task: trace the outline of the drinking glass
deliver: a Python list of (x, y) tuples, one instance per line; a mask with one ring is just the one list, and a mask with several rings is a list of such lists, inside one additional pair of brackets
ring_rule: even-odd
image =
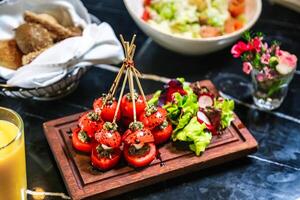
[(0, 107), (0, 200), (26, 200), (26, 190), (27, 186), (26, 175), (26, 167), (24, 133), (24, 127), (23, 122), (20, 116), (15, 112), (11, 110), (6, 108)]
[(251, 73), (252, 82), (254, 91), (253, 92), (253, 99), (255, 104), (259, 107), (266, 110), (273, 110), (279, 107), (282, 103), (287, 94), (289, 84), (293, 78), (295, 71), (295, 70), (290, 73), (286, 75), (279, 75), (271, 79), (267, 79), (261, 80), (258, 79), (259, 71), (255, 69), (253, 69)]

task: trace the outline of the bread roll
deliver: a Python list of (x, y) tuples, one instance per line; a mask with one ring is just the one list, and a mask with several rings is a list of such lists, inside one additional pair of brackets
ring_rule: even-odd
[(21, 51), (25, 54), (26, 54), (37, 51), (41, 49), (43, 49), (53, 44), (53, 40), (49, 32), (39, 24), (27, 23), (20, 25), (15, 31), (15, 38), (18, 46)]
[(22, 64), (22, 53), (19, 49), (15, 40), (13, 39), (11, 40), (4, 40), (0, 41), (0, 66), (15, 70), (19, 68)]

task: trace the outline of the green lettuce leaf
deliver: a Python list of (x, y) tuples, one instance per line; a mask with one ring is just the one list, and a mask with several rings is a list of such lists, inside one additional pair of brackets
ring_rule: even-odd
[(175, 133), (173, 137), (173, 141), (177, 141), (177, 140), (190, 143), (189, 146), (190, 150), (191, 150), (195, 152), (195, 154), (199, 156), (201, 152), (203, 152), (210, 143), (212, 137), (211, 133), (207, 131), (206, 126), (205, 124), (201, 124), (198, 122), (196, 117), (193, 117), (185, 127), (181, 130)]
[(171, 102), (163, 106), (167, 111), (168, 113), (168, 117), (173, 125), (177, 125), (173, 132), (176, 132), (181, 129), (189, 122), (192, 117), (196, 115), (196, 113), (198, 110), (197, 96), (193, 92), (189, 95), (181, 95), (178, 93), (174, 93), (174, 102)]
[(222, 110), (221, 117), (221, 125), (222, 129), (224, 129), (230, 126), (231, 123), (234, 119), (234, 112), (233, 114), (234, 106), (234, 102), (233, 100), (225, 99), (222, 101), (215, 100), (214, 103), (214, 107), (215, 107)]

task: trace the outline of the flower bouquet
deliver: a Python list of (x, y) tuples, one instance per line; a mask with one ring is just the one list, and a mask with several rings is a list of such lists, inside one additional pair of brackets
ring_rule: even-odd
[(241, 58), (243, 65), (243, 72), (251, 75), (254, 90), (253, 91), (253, 99), (256, 105), (262, 109), (271, 110), (278, 108), (283, 101), (287, 93), (289, 84), (296, 70), (297, 60), (296, 56), (280, 49), (280, 45), (277, 41), (273, 41), (269, 44), (263, 40), (263, 33), (256, 33), (252, 34), (249, 32), (245, 32), (243, 37), (245, 41), (239, 41), (232, 47), (231, 52), (234, 58)]

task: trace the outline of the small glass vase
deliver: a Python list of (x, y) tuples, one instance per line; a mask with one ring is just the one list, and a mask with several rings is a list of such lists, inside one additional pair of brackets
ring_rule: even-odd
[(260, 108), (266, 110), (273, 110), (279, 107), (282, 103), (287, 94), (289, 84), (293, 78), (295, 71), (295, 70), (290, 73), (286, 75), (278, 75), (275, 77), (276, 78), (259, 80), (258, 76), (260, 73), (260, 71), (256, 69), (253, 69), (251, 73), (252, 82), (253, 86), (253, 99), (255, 104)]

